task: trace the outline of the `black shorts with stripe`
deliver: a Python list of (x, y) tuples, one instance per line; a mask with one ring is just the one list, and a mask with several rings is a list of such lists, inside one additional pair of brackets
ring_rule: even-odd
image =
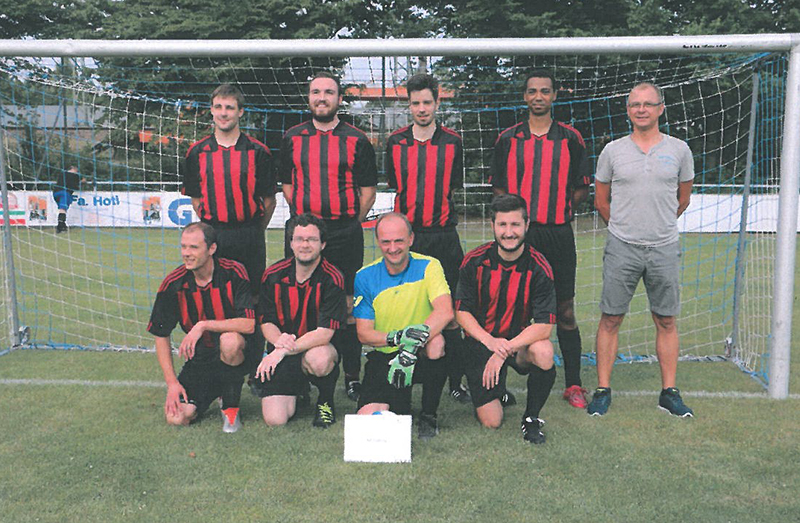
[(190, 360), (185, 363), (178, 376), (178, 381), (185, 389), (189, 402), (195, 405), (197, 409), (196, 413), (198, 417), (204, 413), (215, 399), (222, 395), (222, 364), (217, 358), (216, 360), (201, 362)]
[(358, 404), (358, 410), (367, 405), (373, 403), (389, 404), (389, 410), (397, 414), (410, 414), (411, 410), (412, 387), (396, 388), (388, 382), (389, 362), (397, 355), (397, 351), (389, 354), (375, 350), (368, 353), (363, 382)]
[(543, 225), (531, 224), (526, 237), (528, 243), (545, 256), (552, 269), (557, 304), (575, 297), (575, 291), (577, 259), (575, 241), (571, 223), (559, 225)]
[(516, 357), (507, 358), (500, 372), (499, 381), (497, 385), (490, 389), (483, 387), (483, 375), (486, 364), (493, 353), (485, 346), (473, 338), (466, 337), (464, 345), (464, 363), (467, 380), (474, 407), (478, 408), (494, 400), (500, 400), (506, 389), (507, 368), (512, 367), (519, 374), (528, 374), (530, 370), (521, 367), (517, 364)]
[(454, 226), (445, 228), (429, 228), (414, 230), (414, 240), (411, 251), (436, 258), (442, 265), (446, 281), (450, 289), (451, 295), (455, 295), (459, 274), (459, 270), (464, 257), (464, 253), (459, 236)]
[(256, 219), (246, 223), (230, 224), (213, 224), (217, 234), (217, 249), (216, 256), (230, 259), (240, 262), (245, 266), (254, 294), (258, 294), (258, 286), (266, 266), (266, 243), (264, 230), (261, 225), (260, 219)]
[[(296, 396), (307, 390), (308, 379), (302, 368), (302, 360), (303, 354), (286, 355), (274, 370), (273, 374), (270, 379), (262, 381), (258, 378), (254, 378), (252, 383), (253, 390), (261, 398), (272, 396)], [(269, 347), (271, 352), (272, 347), (271, 344)]]

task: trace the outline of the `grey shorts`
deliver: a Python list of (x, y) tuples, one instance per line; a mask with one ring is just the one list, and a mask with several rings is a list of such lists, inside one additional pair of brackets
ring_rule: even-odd
[(681, 254), (679, 241), (667, 245), (655, 247), (641, 246), (627, 243), (608, 233), (603, 258), (603, 284), (600, 305), (601, 312), (608, 315), (622, 315), (628, 312), (630, 303), (640, 279), (643, 279), (652, 312), (660, 316), (677, 316), (680, 311), (680, 260)]

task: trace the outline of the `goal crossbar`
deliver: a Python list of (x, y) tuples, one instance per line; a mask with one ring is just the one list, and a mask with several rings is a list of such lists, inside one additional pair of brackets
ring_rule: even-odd
[[(789, 52), (789, 58), (780, 167), (780, 189), (774, 277), (773, 313), (771, 322), (769, 395), (773, 398), (787, 398), (788, 394), (798, 208), (798, 194), (800, 190), (800, 33), (784, 34), (623, 37), (523, 39), (460, 39), (320, 40), (54, 40), (0, 40), (0, 56), (7, 57), (257, 57), (280, 57), (301, 56), (310, 57), (417, 56), (454, 56), (461, 55), (486, 56), (624, 54), (669, 54)], [(4, 223), (9, 224), (8, 203), (4, 190), (3, 203)], [(0, 166), (0, 181), (5, 188), (7, 183), (5, 170)], [(11, 256), (10, 249), (6, 249), (6, 256)]]

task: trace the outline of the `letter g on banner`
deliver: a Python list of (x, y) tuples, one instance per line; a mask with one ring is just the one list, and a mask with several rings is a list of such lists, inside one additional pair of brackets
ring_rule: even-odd
[(171, 202), (168, 209), (168, 215), (170, 220), (175, 224), (182, 227), (187, 225), (192, 222), (192, 215), (191, 198), (178, 198)]

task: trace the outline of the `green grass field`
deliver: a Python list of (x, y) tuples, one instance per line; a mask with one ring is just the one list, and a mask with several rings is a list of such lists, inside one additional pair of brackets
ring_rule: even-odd
[[(39, 350), (19, 350), (0, 357), (0, 516), (1, 522), (214, 521), (358, 522), (627, 521), (771, 522), (798, 521), (800, 482), (800, 387), (796, 378), (790, 385), (791, 398), (783, 402), (766, 399), (761, 386), (731, 363), (681, 362), (678, 383), (698, 417), (690, 420), (675, 419), (656, 409), (659, 373), (655, 364), (621, 364), (614, 369), (614, 402), (608, 415), (598, 420), (570, 407), (556, 395), (564, 385), (560, 368), (554, 393), (543, 411), (548, 444), (535, 448), (522, 442), (519, 427), (522, 405), (507, 409), (507, 422), (497, 431), (479, 428), (471, 410), (444, 397), (440, 409), (441, 435), (426, 444), (413, 439), (413, 462), (405, 465), (343, 463), (343, 415), (354, 412), (354, 404), (337, 390), (337, 424), (328, 431), (311, 428), (311, 412), (303, 411), (285, 428), (267, 429), (259, 419), (259, 401), (244, 391), (242, 409), (244, 428), (235, 435), (223, 434), (217, 412), (190, 428), (166, 427), (161, 414), (165, 390), (154, 354)], [(17, 237), (24, 266), (24, 320), (68, 343), (81, 336), (97, 340), (147, 340), (141, 333), (149, 315), (150, 297), (166, 272), (178, 263), (175, 232), (135, 231), (91, 236), (80, 230), (70, 231), (68, 242), (46, 231), (28, 230)], [(721, 294), (731, 292), (711, 269), (710, 259), (727, 257), (729, 239), (712, 240), (706, 235), (684, 238), (696, 275), (692, 289), (684, 289), (684, 300), (694, 304), (681, 321), (684, 347), (692, 344), (711, 347), (725, 335)], [(579, 238), (579, 266), (597, 262), (599, 236)], [(591, 348), (594, 327), (592, 298), (578, 308), (586, 347)], [(68, 257), (74, 274), (44, 270), (58, 241)], [(646, 343), (651, 328), (645, 316), (632, 318), (628, 343)], [(524, 381), (511, 372), (509, 384), (524, 404)], [(270, 260), (279, 258), (280, 235), (270, 232)], [(584, 384), (591, 388), (597, 379), (593, 366), (583, 369)], [(800, 339), (800, 311), (794, 310), (794, 339)], [(791, 375), (800, 377), (800, 360), (796, 350)], [(132, 295), (135, 306), (119, 304), (120, 297)], [(46, 312), (51, 303), (61, 303), (61, 310)]]

